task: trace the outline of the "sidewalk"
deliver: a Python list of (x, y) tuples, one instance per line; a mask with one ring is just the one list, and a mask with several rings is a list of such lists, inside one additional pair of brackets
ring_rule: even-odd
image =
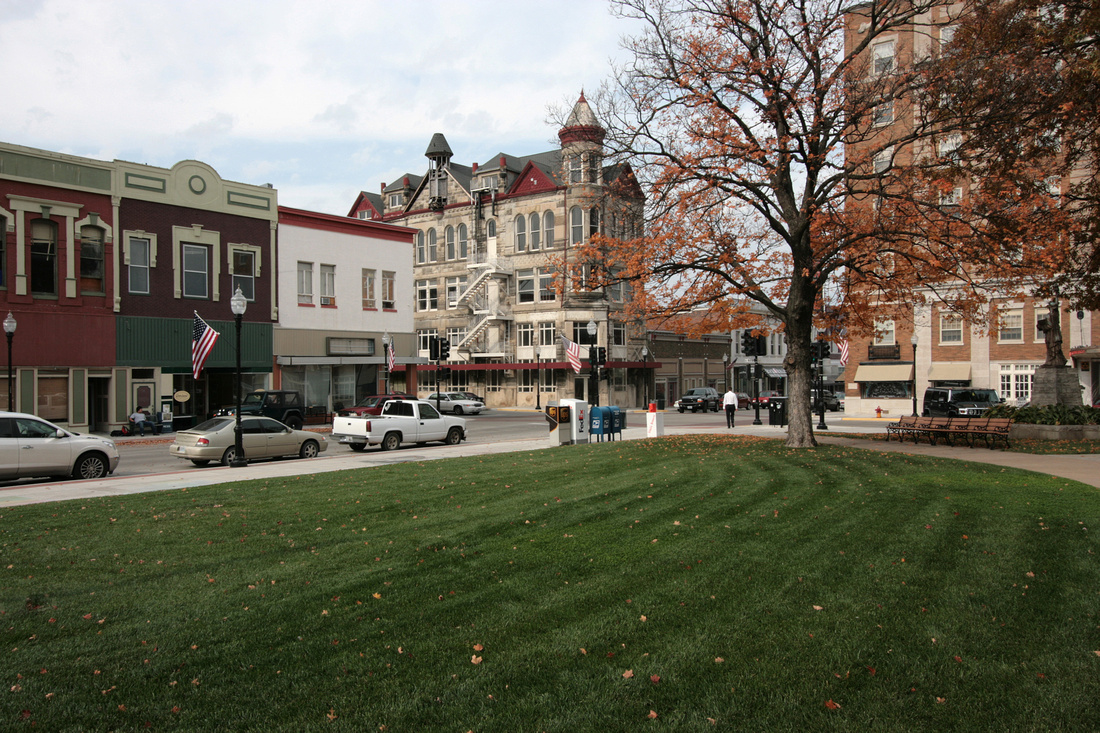
[[(184, 490), (193, 487), (238, 481), (321, 473), (407, 462), (544, 449), (549, 447), (547, 439), (526, 439), (487, 443), (466, 443), (455, 446), (407, 447), (396, 451), (336, 452), (308, 461), (269, 461), (250, 464), (244, 469), (219, 466), (140, 476), (114, 477), (103, 479), (14, 485), (0, 489), (0, 507), (98, 497), (115, 496), (161, 490)], [(845, 433), (885, 433), (886, 420), (879, 426), (845, 426), (842, 420), (830, 426), (828, 432), (814, 432), (819, 443), (887, 452), (896, 452), (938, 458), (954, 459), (1033, 471), (1045, 475), (1065, 478), (1100, 488), (1100, 455), (1037, 455), (979, 448), (877, 441), (845, 437)], [(719, 424), (705, 428), (667, 428), (664, 435), (716, 434), (757, 436), (778, 439), (785, 439), (786, 427), (765, 425), (752, 426), (750, 417), (742, 423), (738, 414), (739, 425), (731, 430)], [(172, 443), (173, 433), (157, 436), (113, 438), (123, 451), (128, 444)], [(625, 428), (621, 440), (638, 440), (647, 438), (645, 426)], [(322, 432), (331, 427), (317, 426), (312, 429)], [(642, 412), (638, 410), (636, 422), (643, 422)]]

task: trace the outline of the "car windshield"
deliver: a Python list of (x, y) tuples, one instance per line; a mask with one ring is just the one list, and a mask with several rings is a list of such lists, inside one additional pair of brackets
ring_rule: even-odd
[(200, 424), (190, 429), (193, 432), (214, 432), (219, 430), (231, 423), (235, 423), (235, 419), (230, 417), (215, 417)]
[(372, 407), (376, 406), (379, 402), (384, 400), (386, 398), (374, 396), (370, 396), (372, 397), (367, 397), (359, 401), (355, 406), (358, 407)]
[(963, 402), (977, 402), (994, 403), (999, 401), (999, 397), (994, 390), (964, 390), (957, 393), (956, 397), (956, 401)]
[(250, 393), (245, 396), (242, 405), (261, 405), (265, 394), (261, 392), (259, 393)]

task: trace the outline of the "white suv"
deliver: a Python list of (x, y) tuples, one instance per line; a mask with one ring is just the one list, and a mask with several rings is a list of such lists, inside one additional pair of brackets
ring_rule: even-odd
[(111, 440), (91, 435), (84, 435), (63, 429), (34, 415), (0, 411), (0, 480), (33, 477), (70, 477), (80, 479), (104, 478), (116, 469), (120, 459), (116, 444)]

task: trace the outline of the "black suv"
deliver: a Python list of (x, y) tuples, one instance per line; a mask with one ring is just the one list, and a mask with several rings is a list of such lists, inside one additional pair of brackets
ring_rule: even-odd
[(714, 412), (718, 411), (721, 405), (722, 399), (715, 388), (703, 387), (688, 390), (679, 401), (679, 412), (684, 413), (688, 408), (695, 412), (710, 410)]
[(979, 416), (987, 410), (1003, 401), (995, 390), (989, 389), (961, 388), (940, 388), (928, 388), (924, 395), (922, 415), (926, 416), (941, 417), (970, 417)]
[(840, 400), (834, 392), (827, 390), (822, 393), (815, 389), (812, 392), (812, 412), (819, 413), (821, 409), (821, 400), (823, 395), (825, 409), (829, 411), (835, 412), (840, 410)]
[[(279, 421), (293, 429), (301, 429), (303, 424), (303, 418), (305, 411), (300, 393), (296, 391), (281, 390), (261, 391), (246, 394), (242, 400), (241, 409), (241, 415), (263, 415)], [(234, 415), (236, 407), (232, 406), (217, 411), (216, 415)]]

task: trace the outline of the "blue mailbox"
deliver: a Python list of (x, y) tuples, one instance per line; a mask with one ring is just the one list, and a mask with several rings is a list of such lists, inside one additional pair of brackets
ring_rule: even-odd
[(620, 407), (612, 406), (608, 408), (611, 412), (611, 429), (612, 435), (619, 434), (621, 439), (621, 433), (626, 427), (626, 411)]
[(610, 436), (611, 430), (611, 418), (610, 407), (591, 406), (590, 409), (590, 435), (597, 436), (597, 441), (602, 441), (605, 434)]

